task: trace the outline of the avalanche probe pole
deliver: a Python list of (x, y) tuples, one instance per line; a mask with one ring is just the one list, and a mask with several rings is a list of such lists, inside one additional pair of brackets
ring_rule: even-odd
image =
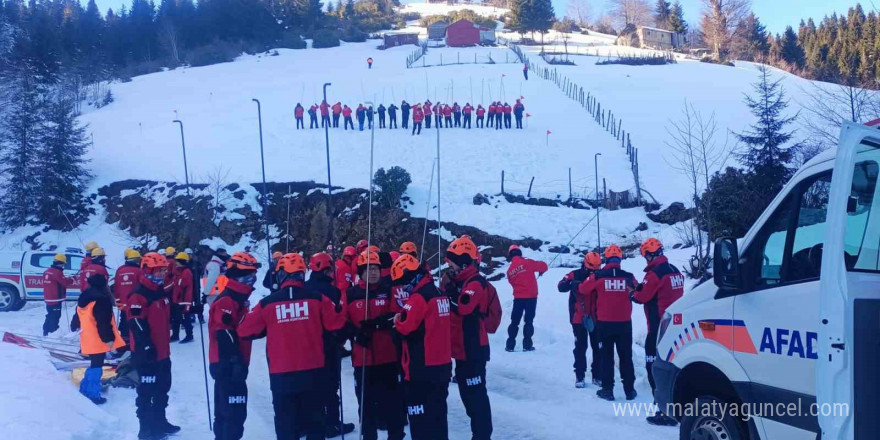
[(441, 241), (442, 237), (441, 214), (440, 169), (440, 134), (439, 125), (435, 126), (437, 136), (436, 137), (437, 142), (436, 147), (437, 167), (436, 165), (437, 173), (437, 216), (438, 226), (437, 230), (438, 244), (438, 249), (437, 253), (438, 259), (438, 274), (442, 266), (442, 243)]
[(186, 153), (185, 143), (184, 132), (183, 124), (181, 120), (174, 120), (173, 123), (179, 124), (180, 128), (182, 146), (183, 156), (183, 160), (185, 171), (185, 181), (187, 189), (187, 194), (190, 195), (190, 188), (188, 176), (188, 171)]
[(602, 154), (597, 152), (594, 156), (594, 171), (595, 175), (596, 195), (597, 210), (596, 214), (597, 226), (597, 237), (598, 247), (601, 248), (601, 242), (599, 214), (601, 206), (600, 207), (598, 180), (598, 157)]
[(209, 431), (213, 432), (211, 408), (210, 399), (209, 388), (207, 376), (208, 375), (204, 341), (204, 334), (203, 325), (199, 324), (198, 326), (200, 334), (201, 349), (202, 353), (204, 379), (206, 396), (206, 404), (208, 415)]
[[(329, 242), (332, 246), (331, 251), (331, 257), (335, 258), (336, 254), (336, 247), (334, 242), (333, 223), (332, 194), (331, 172), (330, 159), (329, 132), (329, 126), (325, 124), (325, 140), (326, 154), (327, 176), (328, 187), (327, 190), (327, 205), (328, 227), (328, 236)], [(331, 83), (325, 83), (323, 86), (323, 99), (326, 103), (327, 95), (327, 87), (331, 85)]]
[(266, 191), (267, 187), (266, 183), (265, 170), (263, 140), (261, 112), (261, 104), (259, 100), (255, 98), (251, 100), (257, 104), (258, 112), (259, 134), (262, 177), (263, 186), (262, 189), (262, 198), (261, 203), (263, 214), (263, 218), (265, 229), (267, 249), (267, 261), (271, 261), (271, 250), (268, 219), (268, 213), (266, 207)]
[[(369, 257), (372, 252), (369, 250), (371, 246), (372, 232), (371, 228), (372, 222), (373, 192), (374, 188), (373, 184), (374, 150), (374, 145), (375, 123), (371, 127), (370, 150), (369, 202), (368, 211), (368, 235), (367, 240), (368, 246), (367, 251), (367, 267), (369, 271)], [(365, 297), (364, 320), (369, 319), (370, 289), (370, 283), (367, 279), (365, 291)], [(365, 403), (366, 375), (366, 366), (363, 365), (361, 375), (361, 402)], [(360, 408), (360, 424), (364, 419), (364, 415), (367, 405), (361, 403)], [(364, 433), (362, 425), (358, 436), (362, 440), (364, 439)], [(374, 103), (370, 102), (366, 102), (368, 109), (372, 109)], [(365, 359), (367, 347), (362, 347)]]

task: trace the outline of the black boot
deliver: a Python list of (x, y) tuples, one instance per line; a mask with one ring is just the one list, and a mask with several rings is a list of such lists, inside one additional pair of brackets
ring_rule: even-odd
[(192, 342), (194, 339), (192, 334), (187, 334), (185, 338), (180, 341), (181, 344)]
[(604, 400), (610, 401), (614, 401), (615, 399), (613, 394), (613, 390), (608, 388), (603, 388), (599, 390), (598, 390), (596, 394), (598, 397)]
[(163, 440), (167, 438), (167, 435), (160, 433), (156, 432), (153, 427), (148, 421), (144, 419), (139, 420), (140, 429), (139, 427), (138, 440)]
[(637, 396), (637, 393), (635, 389), (630, 389), (632, 390), (625, 390), (625, 392), (626, 400), (630, 401), (634, 400)]
[(356, 425), (352, 423), (345, 423), (342, 427), (342, 432), (340, 432), (340, 427), (338, 424), (326, 427), (325, 438), (332, 438), (340, 436), (343, 434), (348, 434), (354, 431)]
[(179, 341), (179, 331), (173, 331), (170, 338), (170, 342), (174, 342)]
[(654, 416), (647, 417), (646, 420), (649, 424), (659, 426), (667, 426), (674, 427), (679, 423), (675, 419), (664, 414), (663, 412), (657, 411)]
[(164, 436), (175, 434), (179, 432), (181, 428), (168, 422), (163, 409), (160, 413), (156, 415), (153, 425), (153, 429), (155, 433)]

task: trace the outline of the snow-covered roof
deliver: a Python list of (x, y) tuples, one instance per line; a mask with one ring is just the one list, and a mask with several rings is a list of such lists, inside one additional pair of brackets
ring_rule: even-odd
[(674, 33), (674, 32), (667, 30), (657, 28), (646, 26), (639, 26), (639, 29), (643, 29), (660, 32), (666, 33), (670, 33), (670, 34)]

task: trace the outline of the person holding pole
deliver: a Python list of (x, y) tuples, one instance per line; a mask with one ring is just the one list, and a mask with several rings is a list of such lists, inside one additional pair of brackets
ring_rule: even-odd
[(590, 252), (585, 255), (582, 267), (568, 273), (557, 285), (558, 292), (569, 292), (568, 305), (570, 320), (575, 340), (573, 352), (574, 360), (573, 366), (576, 378), (575, 388), (586, 388), (585, 376), (587, 367), (586, 353), (588, 346), (592, 351), (592, 360), (590, 367), (593, 385), (601, 386), (599, 364), (600, 366), (598, 336), (595, 331), (594, 324), (588, 317), (584, 302), (578, 299), (578, 287), (601, 267), (601, 256), (595, 252)]
[(523, 129), (522, 119), (523, 121), (524, 106), (521, 102), (521, 100), (517, 99), (515, 104), (513, 107), (513, 113), (515, 117), (516, 121), (516, 129)]
[(308, 112), (310, 119), (310, 129), (320, 128), (318, 126), (318, 124), (317, 113), (319, 109), (317, 105), (313, 105), (309, 108)]
[(486, 109), (480, 104), (479, 103), (476, 109), (476, 127), (479, 128), (483, 128), (484, 126), (484, 122), (486, 111)]
[(213, 428), (216, 439), (227, 440), (238, 440), (243, 437), (244, 425), (247, 415), (247, 399), (248, 393), (246, 381), (251, 354), (251, 340), (239, 338), (238, 329), (248, 310), (248, 299), (254, 289), (253, 285), (256, 280), (256, 272), (259, 265), (254, 257), (244, 252), (236, 252), (226, 263), (226, 274), (229, 279), (224, 290), (217, 298), (209, 311), (208, 327), (209, 331), (209, 353), (210, 373), (214, 381), (214, 415)]
[(401, 129), (408, 129), (409, 119), (410, 114), (411, 106), (406, 100), (403, 100), (400, 107), (401, 111)]
[(426, 100), (422, 107), (424, 119), (425, 129), (431, 129), (432, 109), (432, 104), (430, 100)]
[(296, 130), (304, 129), (304, 109), (300, 103), (297, 103), (295, 110)]
[(325, 101), (320, 104), (321, 120), (321, 128), (328, 127), (331, 125), (330, 116), (329, 117), (330, 108), (329, 104)]

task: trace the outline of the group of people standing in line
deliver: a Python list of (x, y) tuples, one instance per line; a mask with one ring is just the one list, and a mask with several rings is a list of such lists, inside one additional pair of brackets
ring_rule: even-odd
[(308, 113), (310, 129), (329, 127), (338, 128), (341, 118), (344, 130), (355, 130), (353, 115), (357, 122), (359, 131), (373, 128), (374, 115), (378, 116), (378, 128), (398, 129), (398, 110), (400, 114), (400, 128), (409, 129), (410, 119), (412, 123), (412, 135), (420, 134), (422, 127), (430, 129), (433, 121), (435, 128), (459, 128), (471, 129), (473, 118), (477, 128), (512, 129), (514, 120), (517, 129), (522, 129), (526, 109), (519, 98), (512, 106), (506, 102), (497, 101), (484, 108), (480, 103), (475, 107), (468, 102), (462, 107), (456, 102), (449, 104), (433, 103), (429, 100), (411, 105), (406, 100), (402, 101), (399, 107), (393, 103), (388, 106), (381, 104), (374, 110), (372, 105), (360, 104), (354, 109), (340, 102), (330, 105), (325, 101), (320, 104), (313, 104), (307, 110), (298, 102), (294, 110), (297, 129), (305, 129), (304, 117)]

